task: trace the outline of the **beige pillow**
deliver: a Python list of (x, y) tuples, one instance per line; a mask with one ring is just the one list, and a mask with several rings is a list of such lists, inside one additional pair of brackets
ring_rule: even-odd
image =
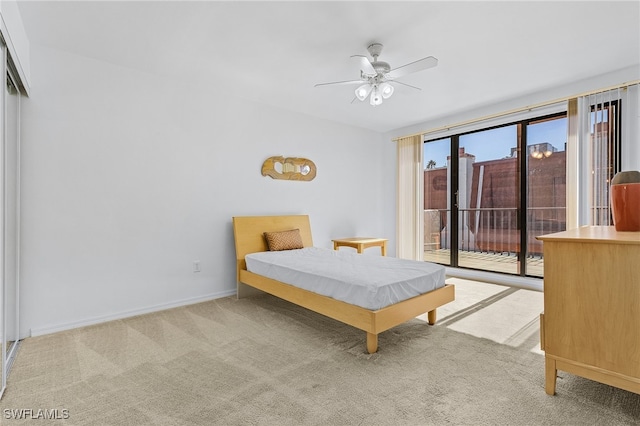
[(303, 245), (299, 229), (293, 229), (293, 230), (274, 232), (263, 232), (267, 243), (268, 250), (272, 251), (278, 251), (295, 249), (299, 249), (303, 248)]

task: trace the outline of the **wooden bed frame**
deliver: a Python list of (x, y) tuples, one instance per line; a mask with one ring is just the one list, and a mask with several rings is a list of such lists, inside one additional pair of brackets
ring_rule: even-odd
[(237, 294), (238, 298), (258, 293), (252, 289), (257, 289), (365, 331), (367, 338), (367, 351), (374, 354), (378, 348), (378, 334), (428, 311), (428, 323), (432, 325), (436, 323), (436, 308), (454, 300), (455, 296), (454, 285), (447, 284), (443, 287), (381, 309), (373, 311), (353, 305), (250, 272), (246, 270), (245, 254), (268, 251), (263, 233), (299, 229), (305, 247), (313, 246), (309, 217), (305, 215), (294, 215), (292, 216), (255, 216), (233, 217), (233, 224), (237, 263)]

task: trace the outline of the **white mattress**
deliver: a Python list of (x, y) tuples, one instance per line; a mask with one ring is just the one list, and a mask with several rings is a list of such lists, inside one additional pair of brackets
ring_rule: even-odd
[(438, 264), (387, 257), (358, 254), (354, 252), (312, 247), (302, 249), (253, 253), (245, 256), (248, 271), (348, 303), (372, 310), (376, 310), (436, 289), (444, 286), (445, 276), (445, 267)]

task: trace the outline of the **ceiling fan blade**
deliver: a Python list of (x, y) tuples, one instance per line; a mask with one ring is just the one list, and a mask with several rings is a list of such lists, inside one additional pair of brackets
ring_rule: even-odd
[(422, 89), (418, 87), (404, 83), (403, 82), (394, 80), (393, 83), (396, 84), (400, 84), (417, 90), (421, 91)]
[(413, 62), (391, 70), (389, 73), (385, 74), (385, 77), (389, 79), (394, 79), (413, 73), (428, 69), (437, 66), (438, 61), (434, 56), (429, 56)]
[(360, 68), (363, 73), (367, 75), (377, 75), (376, 71), (367, 57), (363, 55), (352, 55), (351, 58), (357, 58), (360, 64)]
[(362, 80), (350, 80), (346, 81), (342, 81), (323, 83), (315, 84), (314, 87), (324, 86), (333, 85), (341, 85), (358, 84), (362, 84), (365, 82)]

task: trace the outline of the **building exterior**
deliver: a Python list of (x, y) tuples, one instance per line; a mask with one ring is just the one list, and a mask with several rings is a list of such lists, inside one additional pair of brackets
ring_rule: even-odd
[[(461, 250), (516, 253), (520, 251), (520, 228), (518, 215), (520, 187), (517, 177), (519, 165), (516, 155), (496, 160), (475, 162), (475, 156), (460, 149), (460, 185), (458, 197), (458, 206), (460, 214), (459, 227), (459, 246)], [(559, 151), (548, 143), (529, 146), (527, 208), (528, 254), (542, 254), (542, 244), (535, 237), (544, 233), (556, 232), (565, 229), (566, 185), (566, 160), (565, 151)], [(424, 169), (425, 248), (430, 249), (436, 248), (436, 238), (442, 243), (437, 245), (445, 248), (449, 246), (447, 222), (449, 221), (450, 199), (448, 184), (448, 167)]]

